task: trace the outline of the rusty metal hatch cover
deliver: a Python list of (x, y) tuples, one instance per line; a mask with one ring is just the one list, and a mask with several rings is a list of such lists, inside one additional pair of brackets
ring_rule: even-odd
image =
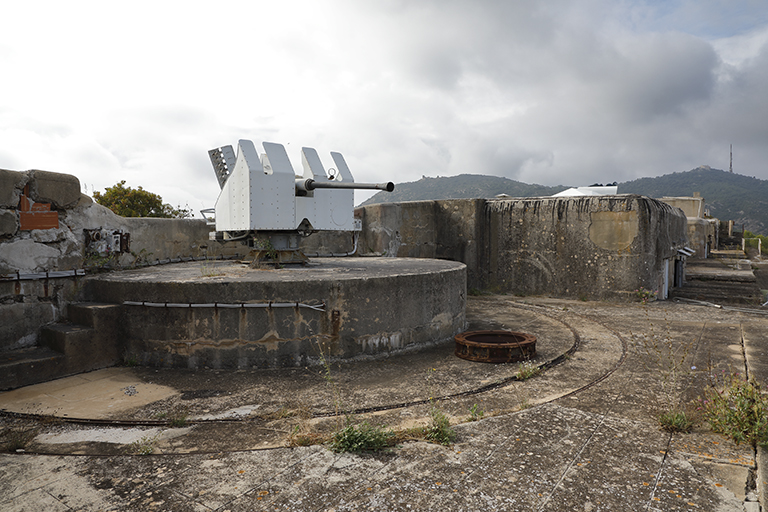
[(534, 335), (518, 332), (498, 330), (486, 330), (482, 331), (469, 331), (455, 335), (455, 356), (471, 361), (495, 363), (507, 363), (528, 360), (536, 356), (536, 339)]

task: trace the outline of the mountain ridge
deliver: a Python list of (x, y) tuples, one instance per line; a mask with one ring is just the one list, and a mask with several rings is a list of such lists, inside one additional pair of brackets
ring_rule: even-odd
[[(712, 168), (708, 166), (701, 166), (689, 171), (676, 172), (656, 177), (649, 177), (618, 183), (618, 194), (638, 194), (654, 198), (691, 196), (696, 192), (700, 193), (711, 216), (724, 220), (734, 220), (737, 225), (744, 225), (745, 229), (757, 233), (768, 233), (768, 181)], [(567, 188), (563, 185), (551, 186), (528, 184), (502, 177), (473, 174), (463, 174), (456, 176), (431, 178), (424, 176), (418, 181), (398, 184), (392, 193), (379, 192), (360, 205), (409, 201), (470, 198), (491, 198), (503, 193), (511, 197), (535, 197), (550, 196)]]

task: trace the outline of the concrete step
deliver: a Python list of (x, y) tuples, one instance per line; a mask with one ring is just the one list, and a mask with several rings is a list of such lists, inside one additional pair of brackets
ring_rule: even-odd
[(743, 282), (711, 280), (687, 280), (683, 287), (671, 290), (670, 294), (670, 298), (685, 298), (721, 304), (759, 305), (762, 298), (762, 295), (755, 282)]
[(63, 354), (47, 347), (34, 347), (4, 352), (0, 352), (0, 390), (11, 389), (46, 381), (52, 380), (66, 374), (66, 359)]
[(118, 316), (121, 306), (117, 304), (105, 303), (73, 303), (68, 306), (68, 315), (71, 322), (85, 326), (92, 327), (100, 332), (103, 336), (108, 337), (115, 336), (117, 331)]
[[(724, 249), (712, 250), (709, 254), (710, 258), (723, 259), (742, 259), (746, 257), (746, 254), (740, 248), (735, 247), (730, 249)], [(740, 247), (740, 241), (739, 244)]]
[(67, 362), (66, 366), (68, 373), (77, 373), (112, 366), (118, 363), (120, 358), (117, 335), (118, 310), (119, 306), (99, 304), (74, 304), (69, 307), (70, 318), (78, 323), (60, 323), (42, 327), (40, 338), (40, 345), (48, 347), (64, 354)]
[(31, 349), (16, 350), (0, 353), (0, 389), (8, 389), (51, 380), (74, 374), (117, 365), (120, 361), (121, 352), (117, 335), (119, 319), (119, 305), (98, 303), (69, 304), (68, 313), (71, 322), (52, 324), (43, 327), (40, 332), (38, 346)]

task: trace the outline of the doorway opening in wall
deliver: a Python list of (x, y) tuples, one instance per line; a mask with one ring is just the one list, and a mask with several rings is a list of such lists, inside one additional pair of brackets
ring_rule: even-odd
[(673, 287), (682, 287), (684, 283), (684, 260), (680, 259), (674, 259), (674, 268)]

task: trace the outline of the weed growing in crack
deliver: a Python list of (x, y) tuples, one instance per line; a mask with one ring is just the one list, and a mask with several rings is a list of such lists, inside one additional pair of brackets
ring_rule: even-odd
[(318, 444), (322, 444), (328, 441), (327, 436), (317, 432), (314, 432), (310, 423), (306, 422), (302, 422), (295, 425), (290, 435), (288, 444), (292, 447), (305, 446), (310, 446)]
[(530, 409), (533, 405), (526, 396), (519, 401), (519, 406), (520, 410)]
[(170, 410), (154, 414), (157, 419), (167, 420), (169, 426), (175, 428), (186, 427), (188, 419), (189, 406), (175, 405)]
[(201, 272), (201, 276), (206, 277), (214, 277), (224, 275), (224, 273), (220, 271), (216, 268), (216, 257), (215, 250), (209, 252), (209, 246), (203, 246), (200, 248), (203, 254), (203, 258), (200, 268)]
[(349, 417), (346, 426), (336, 431), (332, 436), (330, 443), (330, 449), (335, 453), (348, 452), (357, 453), (367, 451), (380, 451), (392, 445), (393, 442), (396, 437), (394, 432), (384, 426), (373, 426), (367, 421), (355, 424)]
[(179, 428), (187, 426), (189, 408), (180, 406), (173, 409), (168, 416), (169, 426), (175, 428)]
[(661, 387), (660, 400), (660, 408), (661, 412), (656, 415), (656, 419), (663, 430), (670, 432), (690, 432), (695, 423), (689, 408), (682, 398), (686, 390), (691, 384), (691, 369), (688, 360), (694, 341), (679, 343), (675, 342), (671, 333), (671, 327), (665, 311), (664, 316), (664, 329), (660, 330), (651, 318), (647, 307), (645, 311), (648, 333), (630, 333), (632, 344), (647, 370), (658, 375), (657, 381)]
[(516, 374), (516, 378), (522, 381), (527, 380), (531, 378), (540, 374), (541, 370), (536, 364), (530, 361), (526, 361), (518, 364), (518, 370)]
[(641, 286), (639, 289), (634, 290), (634, 292), (637, 297), (644, 305), (651, 301), (655, 300), (657, 293), (656, 291), (648, 290)]
[(760, 384), (753, 379), (745, 380), (738, 373), (728, 372), (723, 372), (722, 376), (714, 381), (706, 393), (703, 402), (704, 416), (713, 431), (728, 436), (737, 444), (748, 443), (755, 447), (759, 445), (768, 446), (768, 396), (762, 394)]
[(155, 443), (157, 439), (157, 436), (149, 437), (151, 436), (142, 436), (141, 438), (129, 444), (126, 449), (129, 454), (136, 455), (149, 455), (154, 451), (155, 447)]
[(342, 419), (343, 405), (341, 394), (341, 391), (332, 373), (330, 361), (330, 348), (328, 352), (328, 356), (326, 356), (324, 346), (319, 340), (320, 336), (317, 336), (317, 344), (320, 360), (323, 367), (322, 375), (327, 387), (330, 388), (333, 398), (332, 403), (334, 410), (335, 416), (338, 420), (338, 429), (345, 427)]
[(472, 422), (473, 421), (478, 421), (484, 417), (485, 411), (479, 407), (477, 403), (474, 403), (469, 410), (469, 414), (468, 421)]
[(456, 433), (450, 425), (450, 421), (448, 417), (439, 407), (439, 402), (433, 401), (429, 410), (430, 422), (424, 429), (424, 438), (428, 441), (446, 446), (452, 444), (456, 437)]
[[(353, 416), (347, 414), (346, 419), (342, 421), (342, 415), (345, 411), (339, 386), (331, 371), (330, 358), (330, 349), (327, 357), (323, 346), (318, 340), (317, 344), (323, 369), (323, 377), (332, 393), (334, 413), (338, 421), (338, 428), (330, 435), (329, 446), (331, 450), (338, 453), (345, 452), (380, 451), (393, 443), (396, 435), (384, 426), (373, 426), (367, 421), (355, 422)], [(297, 445), (314, 444), (324, 438), (320, 434), (311, 432), (311, 427), (303, 432), (300, 428), (307, 428), (307, 422), (297, 429), (290, 440)]]
[(692, 429), (695, 423), (689, 414), (684, 410), (671, 410), (662, 412), (658, 417), (658, 420), (663, 430), (672, 433), (689, 433)]

